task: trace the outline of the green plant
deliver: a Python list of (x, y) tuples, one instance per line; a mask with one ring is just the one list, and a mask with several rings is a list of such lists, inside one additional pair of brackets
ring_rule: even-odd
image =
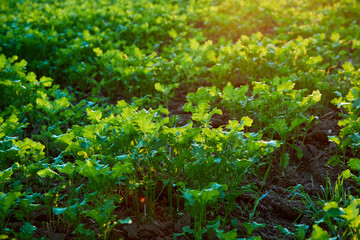
[[(220, 192), (217, 187), (215, 182), (213, 185), (207, 188), (200, 190), (187, 189), (183, 184), (183, 196), (185, 199), (185, 208), (192, 217), (194, 221), (194, 230), (186, 229), (185, 228), (184, 233), (190, 230), (190, 232), (194, 235), (195, 239), (201, 239), (202, 237), (207, 231), (207, 229), (203, 227), (207, 224), (207, 207), (217, 201), (220, 195)], [(223, 191), (227, 191), (227, 185), (221, 185), (220, 189)]]
[(6, 193), (2, 192), (0, 194), (0, 201), (1, 205), (0, 212), (1, 213), (0, 216), (1, 223), (0, 224), (0, 228), (3, 229), (5, 228), (7, 224), (8, 216), (13, 209), (12, 207), (17, 204), (17, 200), (22, 196), (21, 192), (20, 192), (12, 191), (14, 192), (10, 192)]
[(95, 219), (96, 222), (101, 229), (102, 231), (103, 239), (109, 239), (109, 234), (110, 232), (116, 225), (121, 224), (130, 224), (132, 219), (128, 218), (124, 220), (113, 221), (115, 217), (113, 213), (116, 207), (114, 204), (114, 200), (110, 199), (107, 199), (103, 201), (101, 205), (93, 209), (85, 211), (86, 216), (90, 217)]
[(163, 96), (165, 97), (163, 101), (164, 101), (166, 108), (168, 108), (169, 104), (169, 98), (171, 98), (171, 91), (179, 87), (179, 84), (175, 84), (163, 85), (159, 83), (155, 83), (155, 89), (165, 95)]

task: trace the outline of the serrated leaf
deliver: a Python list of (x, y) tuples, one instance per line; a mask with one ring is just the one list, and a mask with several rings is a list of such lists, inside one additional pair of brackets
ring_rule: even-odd
[(89, 108), (87, 108), (86, 111), (88, 115), (88, 119), (95, 123), (99, 123), (102, 117), (102, 112), (99, 110), (93, 110)]
[(142, 110), (136, 117), (136, 118), (134, 121), (138, 126), (141, 131), (145, 134), (152, 132), (155, 128), (154, 124), (152, 120), (153, 116), (154, 115), (150, 114), (144, 110)]
[(358, 158), (351, 158), (348, 163), (348, 166), (353, 170), (355, 170), (360, 171), (360, 159)]

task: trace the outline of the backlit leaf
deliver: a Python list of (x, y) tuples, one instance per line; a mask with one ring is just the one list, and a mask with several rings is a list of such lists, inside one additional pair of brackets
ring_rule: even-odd
[(310, 239), (317, 240), (328, 240), (330, 239), (330, 235), (324, 230), (320, 227), (316, 225), (313, 225), (313, 227), (312, 238)]
[(197, 50), (198, 49), (200, 45), (199, 42), (195, 39), (190, 39), (190, 48), (193, 50)]
[(241, 121), (243, 126), (251, 127), (252, 126), (253, 120), (250, 118), (246, 116), (242, 118)]
[(342, 66), (345, 72), (350, 73), (352, 73), (354, 70), (354, 68), (351, 62), (345, 62)]

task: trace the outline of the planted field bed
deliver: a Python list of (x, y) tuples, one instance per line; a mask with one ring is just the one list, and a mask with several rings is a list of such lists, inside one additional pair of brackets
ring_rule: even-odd
[(229, 0), (77, 0), (1, 0), (0, 7), (0, 239), (254, 239), (359, 239), (360, 229), (360, 2), (355, 0), (263, 0), (251, 1)]

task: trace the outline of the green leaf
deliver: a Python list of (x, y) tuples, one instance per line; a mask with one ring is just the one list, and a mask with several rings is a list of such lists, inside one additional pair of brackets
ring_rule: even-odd
[(48, 176), (52, 179), (55, 175), (59, 175), (57, 173), (48, 168), (44, 168), (46, 169), (39, 170), (37, 173), (37, 175), (38, 175), (42, 178), (48, 177)]
[(310, 65), (315, 65), (322, 62), (323, 59), (322, 56), (318, 55), (319, 56), (311, 57), (310, 58), (310, 59), (305, 62)]
[(271, 128), (275, 130), (280, 136), (282, 140), (285, 140), (290, 133), (285, 119), (279, 119), (274, 122), (270, 124), (269, 123), (269, 128)]
[(330, 235), (320, 227), (316, 225), (313, 225), (312, 240), (328, 240), (330, 239)]
[(251, 127), (253, 122), (253, 120), (247, 116), (243, 116), (245, 117), (242, 117), (241, 122), (242, 122), (242, 126), (244, 126)]
[(332, 217), (339, 217), (339, 216), (344, 214), (344, 212), (339, 207), (337, 202), (331, 201), (333, 202), (329, 202), (325, 203), (323, 210), (326, 211), (327, 216)]
[(297, 229), (296, 233), (297, 235), (297, 239), (300, 240), (305, 240), (306, 234), (309, 227), (308, 225), (304, 224), (294, 224)]
[(200, 45), (199, 42), (195, 39), (190, 39), (190, 48), (193, 50), (197, 50), (198, 49)]
[(209, 202), (215, 200), (220, 194), (220, 193), (217, 189), (213, 189), (211, 188), (209, 189), (203, 189), (200, 194), (200, 198), (203, 203), (205, 203), (205, 205)]
[(289, 163), (290, 157), (289, 153), (286, 153), (282, 154), (280, 159), (280, 163), (282, 170), (282, 171), (287, 167)]
[(2, 71), (2, 70), (6, 64), (6, 56), (3, 54), (1, 54), (0, 57), (0, 71)]
[(348, 166), (353, 170), (355, 170), (360, 171), (360, 159), (358, 158), (351, 158), (348, 163)]
[(53, 80), (49, 77), (44, 76), (40, 78), (40, 81), (44, 87), (51, 87)]
[(66, 143), (64, 144), (71, 145), (73, 142), (72, 141), (75, 137), (74, 133), (70, 132), (71, 133), (66, 133), (58, 136), (54, 135), (52, 136), (58, 140), (55, 141), (59, 142)]
[(25, 222), (20, 229), (20, 231), (24, 237), (25, 236), (28, 237), (34, 234), (34, 233), (37, 229), (36, 227), (32, 225), (28, 222)]
[(114, 165), (110, 174), (110, 175), (113, 179), (117, 178), (126, 174), (129, 174), (133, 173), (134, 169), (132, 163), (126, 162), (123, 164), (119, 162)]
[(342, 162), (340, 157), (337, 155), (332, 156), (328, 161), (327, 164), (332, 167), (333, 167), (337, 165)]
[(330, 41), (331, 40), (333, 42), (339, 42), (340, 38), (340, 34), (336, 32), (333, 32), (331, 35)]
[(234, 129), (238, 127), (239, 127), (240, 124), (239, 123), (237, 120), (229, 120), (229, 122), (227, 126), (228, 129)]
[(11, 206), (15, 204), (17, 199), (21, 196), (21, 193), (19, 192), (10, 192), (6, 194), (1, 192), (0, 193), (0, 221), (1, 219), (1, 218), (6, 216), (8, 211), (9, 210)]
[[(90, 178), (94, 178), (96, 175), (97, 171), (94, 166), (90, 160), (86, 160), (85, 162), (77, 161), (77, 162), (81, 167), (81, 171), (80, 169), (79, 174), (83, 175), (85, 177)], [(80, 165), (81, 164), (83, 165)]]
[(156, 90), (160, 92), (165, 93), (166, 91), (167, 90), (163, 87), (165, 86), (159, 83), (155, 83), (155, 85), (154, 85)]
[(351, 101), (352, 106), (356, 109), (359, 109), (360, 107), (360, 98), (357, 98)]
[(55, 112), (56, 111), (57, 111), (61, 110), (70, 106), (70, 103), (69, 103), (67, 98), (66, 97), (62, 97), (62, 98), (55, 100), (53, 104)]
[(349, 169), (347, 169), (343, 171), (340, 176), (346, 179), (350, 178), (352, 175)]
[(359, 214), (359, 209), (357, 207), (358, 205), (356, 201), (352, 201), (354, 202), (351, 202), (349, 206), (343, 209), (344, 213), (344, 215), (340, 216), (349, 221), (356, 219), (356, 218)]
[(112, 200), (106, 199), (101, 205), (96, 208), (95, 209), (86, 211), (86, 216), (88, 216), (95, 219), (95, 220), (100, 227), (102, 227), (110, 221), (113, 212), (116, 207), (114, 204), (114, 201)]
[(281, 92), (291, 90), (294, 88), (295, 85), (296, 84), (291, 81), (287, 81), (289, 82), (286, 82), (282, 84), (277, 87), (277, 91)]
[(247, 234), (250, 235), (257, 229), (261, 227), (265, 227), (265, 224), (259, 224), (254, 221), (252, 222), (247, 222), (243, 223), (243, 225), (247, 230)]
[(148, 133), (152, 132), (155, 128), (152, 118), (153, 118), (153, 115), (148, 113), (147, 111), (143, 110), (138, 114), (137, 114), (136, 118), (134, 121), (138, 126), (141, 131), (146, 135)]
[(236, 161), (236, 165), (239, 170), (243, 170), (250, 166), (254, 164), (251, 160), (243, 159), (239, 160)]
[(236, 229), (234, 229), (230, 231), (225, 233), (219, 233), (218, 235), (220, 239), (227, 240), (235, 240), (237, 236), (237, 234)]
[(64, 173), (68, 175), (69, 175), (73, 174), (76, 168), (75, 167), (73, 163), (69, 162), (65, 163), (67, 164), (62, 165), (58, 165), (56, 168), (59, 172)]
[(11, 168), (9, 168), (1, 172), (0, 173), (0, 184), (1, 184), (7, 181), (12, 177), (10, 176), (14, 173), (13, 172)]
[(93, 110), (89, 108), (87, 108), (86, 111), (88, 115), (88, 119), (91, 120), (92, 120), (93, 123), (99, 123), (102, 117), (102, 112), (99, 110)]
[(302, 124), (302, 123), (306, 122), (306, 118), (297, 118), (295, 119), (291, 122), (289, 130), (291, 131), (295, 128)]
[(345, 72), (350, 73), (354, 72), (355, 69), (354, 68), (351, 62), (345, 62), (342, 66)]
[(298, 158), (301, 159), (302, 159), (303, 155), (303, 153), (301, 149), (300, 148), (293, 145), (291, 145), (295, 150), (297, 153)]
[(325, 203), (323, 210), (326, 211), (332, 208), (338, 208), (338, 203), (333, 201), (331, 202), (329, 202)]
[(176, 31), (177, 30), (172, 29), (168, 32), (170, 37), (174, 39), (176, 39), (178, 35)]
[(127, 217), (128, 218), (121, 220), (123, 219), (119, 219), (117, 222), (117, 223), (122, 224), (132, 224), (132, 222), (131, 218)]
[(60, 208), (54, 207), (53, 210), (54, 214), (57, 215), (63, 214), (67, 209), (68, 208)]
[(51, 111), (52, 110), (52, 106), (50, 102), (47, 100), (45, 100), (41, 98), (37, 98), (36, 101), (37, 108), (45, 110), (47, 112)]
[(334, 142), (335, 144), (340, 145), (340, 141), (339, 137), (335, 136), (328, 136), (328, 138), (330, 142)]

